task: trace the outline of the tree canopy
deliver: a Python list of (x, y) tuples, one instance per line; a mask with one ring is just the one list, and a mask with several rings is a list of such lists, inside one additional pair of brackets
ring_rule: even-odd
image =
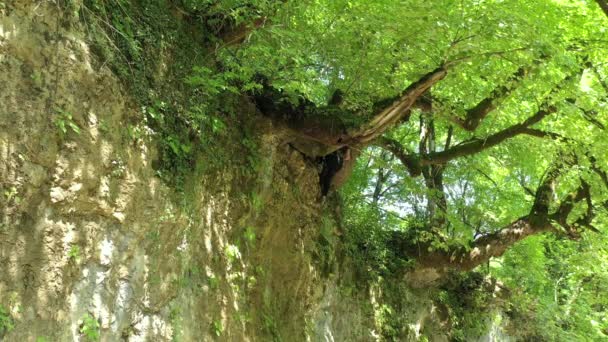
[[(597, 292), (608, 275), (595, 266), (606, 265), (605, 235), (608, 222), (608, 61), (608, 4), (603, 0), (563, 0), (365, 1), (337, 0), (283, 1), (243, 0), (226, 2), (221, 15), (205, 19), (219, 34), (215, 55), (221, 72), (213, 76), (202, 67), (192, 81), (209, 87), (211, 77), (217, 87), (244, 94), (277, 126), (288, 131), (288, 143), (312, 160), (323, 161), (332, 155), (341, 165), (331, 180), (332, 189), (339, 190), (345, 204), (344, 217), (348, 229), (373, 241), (375, 235), (398, 249), (396, 253), (415, 260), (412, 273), (429, 282), (452, 270), (469, 271), (514, 248), (493, 272), (514, 287), (521, 281), (528, 290), (569, 313), (576, 300), (587, 300), (587, 323), (606, 311), (605, 300), (582, 299), (585, 286), (593, 283)], [(567, 240), (582, 240), (583, 248), (570, 244)], [(547, 318), (561, 328), (570, 323)], [(588, 264), (575, 254), (585, 255), (595, 262)], [(530, 243), (515, 245), (526, 238), (538, 235)], [(539, 273), (525, 274), (524, 267), (530, 267)]]
[(585, 231), (598, 231), (605, 225), (608, 178), (606, 174), (607, 120), (607, 18), (601, 11), (603, 1), (424, 1), (371, 1), (237, 2), (232, 8), (235, 15), (223, 29), (227, 37), (241, 36), (241, 44), (233, 45), (230, 37), (218, 51), (224, 79), (236, 84), (252, 98), (262, 113), (290, 131), (292, 146), (310, 157), (322, 157), (334, 153), (344, 154), (344, 162), (333, 183), (337, 189), (354, 168), (356, 174), (349, 187), (361, 206), (372, 206), (440, 239), (445, 246), (457, 241), (454, 248), (425, 248), (433, 253), (418, 257), (420, 263), (468, 270), (503, 252), (525, 236), (550, 231), (576, 240)]

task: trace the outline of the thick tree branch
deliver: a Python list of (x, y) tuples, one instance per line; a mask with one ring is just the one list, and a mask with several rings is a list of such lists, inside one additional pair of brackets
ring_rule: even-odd
[(336, 189), (342, 186), (348, 179), (352, 173), (356, 164), (357, 160), (360, 155), (360, 150), (348, 148), (344, 148), (344, 158), (342, 166), (340, 169), (333, 177), (331, 187)]
[(480, 265), (487, 263), (491, 258), (501, 256), (516, 243), (530, 236), (555, 230), (548, 220), (527, 215), (512, 222), (496, 232), (484, 235), (474, 240), (469, 248), (462, 247), (450, 248), (446, 250), (431, 250), (427, 245), (408, 245), (406, 251), (407, 255), (417, 260), (417, 264), (413, 270), (408, 273), (408, 278), (414, 285), (422, 283), (431, 283), (442, 277), (451, 271), (469, 271)]
[(412, 152), (406, 151), (400, 143), (396, 140), (384, 137), (381, 137), (375, 141), (376, 145), (385, 149), (393, 153), (407, 169), (411, 176), (415, 177), (420, 175), (422, 171), (419, 159), (417, 155)]
[(476, 139), (440, 152), (430, 153), (420, 158), (422, 165), (442, 164), (454, 159), (475, 154), (495, 146), (506, 140), (521, 134), (530, 134), (529, 126), (539, 122), (544, 118), (556, 111), (556, 107), (549, 107), (548, 109), (539, 111), (533, 116), (529, 118), (525, 121), (507, 128), (483, 139)]
[(426, 74), (417, 81), (409, 86), (396, 101), (381, 110), (366, 124), (362, 127), (350, 132), (349, 144), (358, 144), (367, 143), (382, 135), (385, 131), (396, 123), (403, 120), (405, 116), (409, 116), (411, 107), (416, 103), (419, 98), (435, 84), (444, 78), (447, 74), (447, 69), (441, 66)]
[[(516, 220), (510, 224), (496, 232), (488, 234), (474, 240), (470, 250), (450, 255), (450, 264), (455, 268), (462, 270), (470, 270), (479, 265), (486, 262), (491, 258), (500, 256), (515, 243), (529, 236), (543, 232), (556, 231), (551, 223), (551, 219), (565, 220), (570, 213), (572, 209), (565, 205), (563, 210), (558, 209), (553, 215), (549, 215), (549, 209), (550, 203), (553, 193), (553, 189), (552, 185), (559, 176), (563, 165), (555, 165), (548, 169), (542, 181), (535, 194), (535, 198), (529, 214)], [(454, 255), (459, 255), (455, 258), (454, 259)]]
[(482, 236), (473, 242), (473, 246), (469, 251), (462, 253), (459, 256), (450, 258), (450, 263), (454, 268), (462, 270), (470, 270), (486, 262), (491, 258), (503, 255), (505, 251), (516, 243), (530, 236), (544, 232), (552, 231), (553, 229), (549, 221), (535, 216), (528, 215), (513, 222), (509, 225), (496, 232)]
[(445, 150), (449, 149), (451, 145), (451, 142), (453, 134), (453, 126), (449, 125), (447, 136), (445, 144), (444, 149)]
[(549, 209), (551, 201), (554, 196), (554, 184), (561, 173), (561, 169), (562, 165), (554, 164), (546, 171), (535, 193), (533, 205), (531, 211), (533, 213), (536, 215), (540, 215), (544, 217), (548, 217), (549, 213)]
[(572, 211), (577, 203), (583, 200), (590, 195), (588, 185), (583, 181), (580, 187), (573, 192), (567, 195), (561, 202), (557, 210), (551, 215), (552, 219), (559, 223), (563, 227), (568, 227), (567, 219), (569, 215)]
[(368, 143), (381, 135), (395, 124), (408, 118), (412, 107), (416, 104), (418, 99), (435, 84), (446, 76), (447, 71), (444, 67), (439, 67), (424, 75), (417, 81), (413, 83), (400, 95), (395, 99), (380, 101), (373, 107), (378, 108), (372, 118), (366, 124), (356, 127), (348, 127), (340, 119), (338, 113), (345, 115), (358, 115), (354, 113), (344, 113), (343, 109), (332, 106), (317, 108), (313, 102), (302, 99), (299, 105), (295, 106), (285, 101), (284, 96), (278, 91), (269, 86), (265, 86), (261, 93), (253, 95), (254, 102), (259, 110), (265, 115), (271, 118), (276, 125), (285, 128), (294, 140), (291, 144), (305, 154), (312, 157), (323, 156), (345, 146), (360, 146)]
[(540, 138), (550, 138), (554, 140), (569, 140), (569, 139), (559, 134), (551, 132), (544, 131), (537, 129), (530, 128), (526, 128), (522, 130), (521, 134), (524, 134)]
[(516, 83), (522, 80), (526, 73), (525, 68), (521, 67), (502, 86), (495, 88), (489, 96), (480, 102), (474, 107), (468, 110), (464, 119), (455, 118), (455, 122), (464, 129), (470, 131), (474, 131), (488, 114), (495, 110), (498, 105), (507, 98), (516, 87)]
[[(552, 213), (548, 213), (553, 195), (553, 184), (561, 174), (565, 165), (553, 165), (545, 174), (542, 181), (535, 194), (535, 200), (528, 215), (521, 217), (497, 231), (492, 233), (486, 234), (472, 241), (470, 248), (460, 247), (453, 248), (446, 250), (431, 250), (426, 246), (412, 244), (401, 246), (406, 248), (406, 254), (417, 259), (418, 265), (413, 273), (418, 277), (426, 272), (440, 276), (449, 270), (468, 271), (486, 262), (491, 258), (503, 255), (505, 251), (521, 240), (533, 235), (546, 232), (560, 233), (555, 224), (561, 226), (569, 237), (573, 239), (580, 237), (579, 227), (585, 227), (592, 230), (596, 230), (591, 224), (593, 217), (590, 189), (588, 184), (582, 179), (578, 188), (561, 200), (557, 209)], [(568, 224), (568, 218), (576, 204), (584, 201), (587, 205), (587, 210), (585, 215), (572, 224)]]
[(455, 146), (443, 151), (425, 154), (421, 155), (408, 151), (396, 140), (384, 137), (378, 138), (374, 143), (378, 146), (383, 148), (394, 154), (407, 169), (411, 176), (415, 177), (420, 175), (424, 166), (432, 165), (443, 164), (457, 158), (476, 154), (499, 144), (518, 135), (524, 134), (541, 138), (549, 137), (556, 140), (562, 138), (559, 134), (533, 129), (528, 127), (540, 121), (545, 117), (556, 111), (555, 107), (551, 107), (546, 110), (542, 110), (522, 123), (514, 125), (483, 139), (475, 139), (460, 145)]
[[(429, 219), (430, 227), (443, 227), (446, 222), (447, 202), (443, 180), (443, 165), (429, 165), (422, 168), (422, 174), (424, 178), (427, 189), (426, 197), (427, 201), (427, 212)], [(433, 115), (421, 117), (420, 123), (421, 135), (419, 146), (419, 153), (422, 155), (435, 152), (437, 147), (436, 140), (436, 134)]]

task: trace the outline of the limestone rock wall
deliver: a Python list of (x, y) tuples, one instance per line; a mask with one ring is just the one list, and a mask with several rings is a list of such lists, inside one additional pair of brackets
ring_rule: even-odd
[[(246, 179), (232, 168), (189, 178), (186, 194), (177, 194), (160, 181), (151, 165), (157, 159), (153, 136), (141, 122), (142, 113), (106, 66), (95, 66), (79, 25), (66, 23), (61, 11), (53, 2), (14, 2), (0, 5), (0, 301), (8, 323), (0, 329), (0, 338), (9, 341), (79, 341), (99, 334), (104, 341), (184, 340), (263, 340), (285, 336), (306, 340), (307, 311), (313, 300), (318, 276), (310, 257), (316, 236), (319, 211), (316, 173), (299, 154), (280, 143), (267, 124), (259, 126), (258, 144), (264, 157), (259, 173)], [(295, 181), (302, 187), (296, 192), (291, 187)]]

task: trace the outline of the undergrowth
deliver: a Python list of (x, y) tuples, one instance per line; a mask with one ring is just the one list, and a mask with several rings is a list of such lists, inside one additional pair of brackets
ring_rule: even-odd
[(97, 67), (109, 66), (120, 79), (141, 106), (141, 115), (132, 116), (123, 126), (126, 140), (137, 140), (151, 135), (158, 144), (159, 161), (153, 164), (162, 179), (179, 191), (183, 189), (186, 176), (197, 166), (196, 160), (205, 155), (204, 171), (217, 170), (226, 165), (230, 158), (228, 145), (241, 142), (231, 139), (237, 117), (239, 107), (238, 98), (232, 93), (227, 80), (218, 78), (214, 49), (209, 47), (217, 40), (201, 21), (201, 10), (193, 8), (194, 1), (179, 5), (170, 1), (119, 1), (85, 0), (80, 8), (75, 10), (86, 30), (92, 50), (97, 57)]

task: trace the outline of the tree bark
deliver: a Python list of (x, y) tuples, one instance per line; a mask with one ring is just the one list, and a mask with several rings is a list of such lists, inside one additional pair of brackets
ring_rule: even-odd
[(266, 21), (267, 17), (260, 17), (255, 20), (251, 23), (243, 23), (237, 26), (231, 26), (221, 31), (218, 36), (223, 42), (224, 47), (234, 46), (243, 43), (247, 38), (254, 30), (259, 28), (263, 26)]
[(411, 176), (417, 176), (421, 174), (425, 166), (444, 164), (455, 159), (476, 154), (482, 151), (493, 147), (501, 143), (518, 135), (524, 134), (539, 137), (550, 137), (556, 139), (560, 137), (556, 134), (528, 128), (556, 111), (555, 107), (551, 107), (546, 110), (541, 110), (534, 115), (523, 122), (512, 126), (487, 137), (482, 139), (477, 139), (458, 145), (452, 147), (440, 152), (422, 152), (418, 154), (405, 150), (401, 144), (397, 141), (392, 139), (382, 137), (375, 142), (377, 146), (387, 149), (397, 157), (407, 169)]
[[(564, 166), (571, 164), (565, 157), (565, 162), (560, 165), (554, 165), (547, 171), (543, 180), (535, 193), (535, 198), (529, 214), (516, 220), (495, 232), (483, 235), (472, 241), (469, 249), (461, 246), (444, 250), (431, 250), (431, 244), (414, 243), (410, 241), (403, 241), (401, 246), (407, 255), (417, 260), (417, 264), (411, 273), (411, 277), (416, 280), (433, 281), (441, 277), (449, 270), (469, 271), (482, 264), (488, 262), (491, 258), (500, 256), (516, 243), (530, 236), (547, 232), (561, 233), (565, 229), (565, 235), (572, 239), (578, 239), (580, 236), (579, 232), (582, 226), (589, 227), (593, 217), (592, 206), (588, 207), (587, 213), (573, 224), (568, 224), (568, 218), (577, 203), (590, 200), (589, 185), (583, 180), (577, 189), (563, 198), (553, 213), (549, 212), (553, 195), (552, 183), (560, 176)], [(561, 226), (559, 230), (556, 225)]]
[[(422, 167), (422, 172), (428, 192), (427, 193), (427, 211), (429, 218), (430, 227), (435, 228), (443, 227), (446, 221), (445, 216), (447, 209), (447, 202), (443, 182), (443, 165), (430, 165)], [(427, 155), (436, 151), (436, 136), (435, 131), (434, 118), (430, 115), (425, 118), (421, 117), (420, 123), (421, 131), (421, 140), (419, 144), (419, 154), (423, 155)]]
[(375, 145), (383, 148), (391, 152), (406, 168), (412, 177), (419, 176), (422, 172), (419, 155), (409, 151), (408, 151), (396, 140), (384, 137), (379, 137), (374, 143)]
[(518, 69), (506, 83), (506, 84), (496, 88), (488, 97), (481, 101), (474, 107), (468, 110), (464, 119), (456, 119), (455, 122), (464, 129), (468, 131), (474, 131), (488, 114), (495, 110), (499, 103), (506, 99), (510, 95), (512, 90), (516, 88), (513, 84), (522, 80), (526, 73), (524, 67)]
[(546, 110), (541, 110), (531, 117), (522, 123), (514, 125), (487, 137), (483, 139), (477, 139), (470, 142), (455, 146), (447, 150), (429, 154), (425, 156), (421, 156), (421, 165), (426, 165), (441, 164), (457, 158), (478, 153), (486, 149), (496, 146), (506, 140), (527, 132), (527, 128), (532, 125), (539, 122), (544, 118), (552, 113), (556, 112), (555, 107), (551, 107)]
[(373, 140), (381, 135), (396, 123), (404, 120), (404, 117), (409, 116), (410, 110), (417, 100), (435, 84), (444, 78), (447, 74), (447, 69), (441, 66), (426, 74), (417, 81), (409, 86), (398, 99), (375, 115), (370, 122), (350, 133), (350, 137), (349, 144), (364, 144)]
[[(399, 122), (407, 121), (409, 117), (411, 108), (416, 105), (418, 99), (435, 84), (447, 75), (447, 70), (441, 66), (425, 74), (417, 81), (413, 83), (400, 95), (395, 99), (379, 101), (374, 107), (379, 108), (370, 120), (363, 125), (355, 127), (347, 127), (335, 114), (344, 110), (331, 106), (318, 108), (312, 103), (303, 99), (297, 107), (285, 101), (280, 93), (267, 84), (261, 94), (254, 94), (253, 98), (257, 107), (264, 115), (269, 117), (279, 126), (286, 128), (292, 139), (291, 143), (303, 153), (311, 157), (317, 157), (326, 155), (345, 146), (358, 147), (365, 146)], [(344, 113), (348, 115), (356, 115), (356, 113)]]
[(441, 269), (444, 273), (447, 269), (462, 271), (469, 271), (480, 265), (485, 263), (493, 257), (498, 257), (504, 254), (505, 251), (516, 243), (532, 235), (554, 230), (548, 219), (532, 216), (525, 216), (513, 222), (495, 233), (488, 234), (481, 237), (474, 241), (470, 249), (466, 250), (463, 247), (457, 250), (441, 251), (426, 251), (423, 253), (412, 251), (418, 261), (418, 268), (430, 268)]

